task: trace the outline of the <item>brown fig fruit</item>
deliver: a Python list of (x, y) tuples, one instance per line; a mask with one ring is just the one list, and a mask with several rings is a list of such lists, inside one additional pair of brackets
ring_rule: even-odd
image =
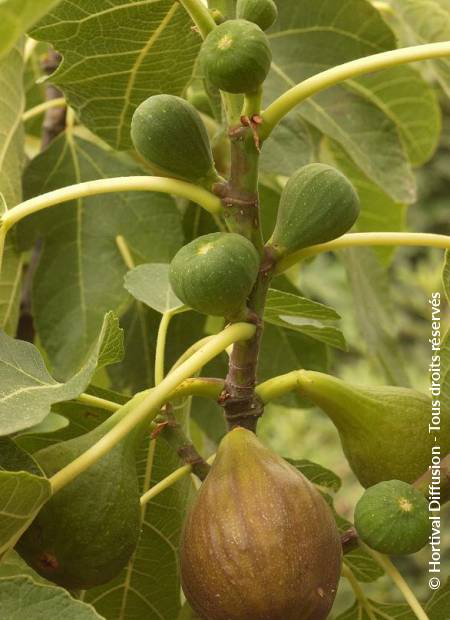
[(340, 537), (331, 511), (320, 494), (310, 482), (292, 466), (260, 443), (253, 433), (237, 426), (221, 442), (217, 456), (186, 520), (181, 545), (181, 573), (184, 592), (192, 608), (205, 620), (322, 620), (326, 618), (333, 604), (340, 575), (342, 555)]

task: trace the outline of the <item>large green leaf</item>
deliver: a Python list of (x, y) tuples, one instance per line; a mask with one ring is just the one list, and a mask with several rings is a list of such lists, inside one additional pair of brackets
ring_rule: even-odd
[(53, 7), (57, 5), (60, 0), (0, 0), (0, 58), (6, 55), (14, 45), (20, 36), (24, 33), (41, 18)]
[(277, 126), (262, 150), (260, 162), (260, 167), (263, 172), (285, 176), (290, 176), (299, 168), (313, 161), (313, 155), (314, 149), (312, 139), (308, 127), (301, 117), (298, 113), (292, 113)]
[[(130, 301), (123, 284), (123, 277), (128, 270), (115, 242), (118, 234), (124, 237), (136, 262), (168, 262), (183, 242), (180, 215), (173, 200), (168, 196), (144, 192), (125, 192), (81, 199), (43, 211), (25, 220), (21, 229), (23, 243), (38, 234), (44, 237), (44, 245), (33, 288), (33, 303), (36, 328), (57, 375), (65, 378), (78, 367), (92, 341), (96, 337), (103, 314), (109, 310), (122, 311)], [(32, 161), (25, 174), (25, 188), (28, 196), (36, 195), (72, 183), (115, 176), (129, 176), (143, 172), (127, 158), (107, 151), (98, 146), (67, 134), (56, 139), (49, 148)]]
[[(23, 67), (23, 47), (20, 42), (0, 62), (0, 214), (5, 210), (6, 206), (11, 207), (21, 200), (21, 179), (24, 156), (23, 152), (24, 144), (21, 117), (24, 107), (24, 95), (22, 83)], [(0, 280), (0, 327), (11, 335), (15, 334), (17, 324), (20, 298), (23, 261), (14, 246), (11, 232), (6, 244)], [(2, 40), (0, 25), (0, 42)]]
[(49, 498), (51, 494), (50, 482), (46, 478), (22, 471), (16, 472), (0, 471), (0, 556), (15, 544), (21, 535), (35, 517), (41, 507)]
[(84, 391), (89, 383), (96, 369), (103, 366), (120, 360), (123, 351), (122, 332), (118, 326), (118, 321), (112, 312), (105, 316), (102, 328), (88, 358), (82, 367), (65, 383), (58, 382), (50, 375), (38, 350), (30, 343), (13, 339), (0, 331), (0, 376), (2, 388), (0, 394), (0, 435), (8, 435), (34, 426), (42, 421), (48, 414), (52, 404), (74, 398)]
[[(336, 142), (326, 139), (323, 144), (322, 155), (326, 161), (342, 170), (346, 176), (350, 179), (357, 190), (361, 205), (361, 211), (354, 229), (363, 232), (375, 231), (379, 232), (388, 231), (400, 231), (404, 229), (406, 210), (406, 206), (392, 200), (380, 187), (375, 184), (365, 175)], [(395, 251), (391, 248), (376, 248), (376, 252), (384, 262), (388, 262)]]
[(346, 346), (344, 336), (335, 324), (340, 317), (332, 308), (303, 297), (282, 291), (270, 289), (267, 298), (264, 316), (264, 320), (270, 324), (290, 330), (297, 331), (326, 344), (345, 350)]
[[(446, 41), (450, 39), (450, 14), (449, 7), (444, 5), (437, 0), (387, 0), (393, 10), (393, 16), (388, 15), (389, 22), (400, 36), (402, 45), (415, 45), (441, 41)], [(448, 96), (450, 96), (450, 60), (446, 58), (432, 60), (426, 63)]]
[(69, 593), (62, 588), (37, 582), (28, 576), (12, 576), (0, 578), (0, 616), (6, 620), (21, 617), (30, 620), (37, 620), (45, 618), (58, 618), (58, 620), (101, 620), (102, 618), (93, 607), (71, 597)]
[(150, 95), (163, 92), (180, 95), (191, 78), (201, 39), (192, 29), (192, 22), (180, 3), (173, 0), (141, 0), (137, 2), (127, 2), (123, 0), (99, 0), (87, 3), (83, 0), (63, 0), (56, 9), (39, 24), (33, 32), (35, 38), (48, 41), (63, 55), (63, 63), (51, 79), (64, 91), (71, 105), (75, 107), (86, 126), (116, 148), (125, 149), (131, 146), (129, 131), (132, 114), (140, 102)]
[(367, 248), (355, 248), (342, 252), (354, 301), (355, 316), (365, 347), (370, 358), (377, 363), (385, 375), (388, 383), (392, 385), (409, 385), (409, 380), (405, 371), (405, 364), (397, 343), (395, 327), (392, 319), (393, 311), (389, 295), (389, 288), (386, 274), (372, 250)]
[[(322, 132), (340, 143), (370, 179), (380, 185), (396, 201), (412, 202), (415, 197), (414, 181), (407, 159), (406, 149), (414, 162), (424, 161), (435, 149), (439, 130), (439, 115), (433, 94), (424, 81), (411, 68), (400, 68), (356, 79), (318, 94), (298, 107), (299, 113)], [(393, 33), (370, 4), (364, 0), (349, 0), (336, 11), (335, 5), (327, 0), (319, 0), (313, 3), (279, 3), (279, 19), (269, 35), (273, 51), (274, 58), (266, 89), (268, 101), (300, 81), (322, 70), (353, 59), (394, 48), (396, 43)], [(408, 101), (404, 101), (404, 87), (409, 94)]]

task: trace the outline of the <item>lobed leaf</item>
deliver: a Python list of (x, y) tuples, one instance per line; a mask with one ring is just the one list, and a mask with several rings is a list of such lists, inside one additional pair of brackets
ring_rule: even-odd
[(67, 591), (60, 587), (38, 583), (28, 576), (0, 577), (0, 616), (6, 619), (16, 616), (18, 609), (18, 602), (20, 602), (20, 613), (29, 619), (46, 618), (58, 618), (58, 620), (103, 620), (101, 616), (91, 606), (73, 598)]
[(133, 297), (161, 314), (170, 311), (178, 310), (184, 306), (174, 293), (169, 282), (169, 264), (143, 264), (128, 272), (125, 277), (125, 287)]
[(192, 30), (192, 22), (181, 4), (173, 0), (142, 0), (138, 2), (127, 2), (123, 0), (100, 0), (88, 3), (83, 0), (64, 0), (39, 23), (32, 33), (33, 38), (50, 42), (63, 56), (63, 61), (57, 72), (52, 75), (52, 81), (60, 87), (87, 127), (116, 149), (127, 149), (131, 147), (130, 130), (131, 117), (138, 104), (151, 95), (161, 93), (181, 95), (190, 80), (201, 41), (200, 35)]
[[(180, 215), (171, 197), (149, 192), (125, 192), (107, 195), (92, 196), (45, 210), (25, 219), (20, 229), (22, 245), (27, 245), (37, 233), (45, 240), (33, 287), (33, 308), (36, 329), (58, 377), (67, 377), (80, 365), (97, 333), (104, 313), (111, 310), (121, 314), (129, 304), (129, 297), (123, 286), (123, 278), (127, 268), (116, 244), (116, 235), (123, 235), (136, 262), (168, 262), (181, 245), (183, 240)], [(99, 146), (65, 133), (53, 141), (49, 148), (34, 159), (26, 171), (24, 183), (27, 196), (34, 196), (70, 184), (94, 179), (142, 174), (142, 170), (128, 158), (105, 150)]]
[(106, 364), (118, 361), (122, 354), (122, 333), (118, 325), (118, 320), (113, 313), (108, 313), (104, 318), (103, 326), (91, 351), (83, 366), (65, 383), (56, 381), (49, 373), (37, 348), (30, 343), (13, 339), (0, 331), (0, 420), (0, 435), (12, 434), (34, 426), (46, 418), (53, 403), (69, 400), (81, 394), (89, 383), (96, 369)]

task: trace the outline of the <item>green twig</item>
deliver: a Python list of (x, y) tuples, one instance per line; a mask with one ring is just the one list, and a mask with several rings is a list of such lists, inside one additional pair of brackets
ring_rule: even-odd
[(132, 191), (142, 191), (157, 192), (175, 195), (195, 202), (211, 213), (216, 214), (221, 213), (222, 207), (220, 199), (201, 187), (176, 179), (152, 176), (131, 176), (94, 180), (68, 186), (31, 198), (8, 210), (2, 217), (2, 223), (8, 231), (15, 224), (27, 216), (49, 207), (80, 198), (101, 194)]
[[(129, 411), (130, 403), (127, 403), (127, 414), (120, 419), (97, 443), (49, 479), (54, 493), (58, 491), (108, 452), (137, 426), (145, 421), (151, 422), (163, 404), (169, 400), (172, 394), (181, 383), (192, 376), (201, 368), (234, 342), (250, 339), (255, 334), (255, 326), (245, 323), (237, 323), (228, 327), (214, 337), (175, 370), (164, 378), (158, 386), (144, 394), (136, 395), (135, 398), (138, 404)], [(115, 415), (120, 417), (120, 409)]]
[(59, 98), (50, 99), (27, 110), (23, 113), (22, 117), (22, 121), (25, 122), (45, 112), (49, 109), (56, 107), (64, 107), (67, 105), (64, 97), (57, 97)]
[(185, 9), (187, 11), (202, 37), (202, 38), (206, 38), (210, 31), (216, 27), (216, 24), (208, 8), (199, 0), (179, 0), (180, 3)]
[(446, 41), (402, 48), (380, 53), (351, 61), (329, 69), (307, 79), (285, 92), (262, 112), (263, 124), (260, 130), (260, 135), (262, 140), (266, 139), (281, 120), (296, 106), (317, 93), (349, 79), (365, 74), (403, 64), (436, 58), (450, 56), (450, 41)]
[(169, 310), (162, 314), (158, 330), (155, 355), (155, 385), (160, 384), (164, 377), (165, 367), (165, 351), (168, 328), (171, 320), (174, 315), (174, 312)]
[(429, 618), (422, 606), (409, 586), (397, 569), (388, 557), (375, 551), (360, 541), (360, 545), (384, 570), (396, 585), (413, 612), (419, 620), (429, 620)]
[(355, 595), (355, 596), (363, 610), (364, 610), (370, 620), (376, 620), (375, 614), (373, 612), (370, 602), (367, 598), (363, 590), (355, 576), (353, 572), (347, 565), (343, 564), (342, 569), (342, 574), (349, 582)]
[(390, 232), (368, 232), (364, 233), (349, 233), (329, 242), (308, 247), (300, 250), (284, 257), (276, 264), (275, 273), (280, 273), (288, 269), (300, 261), (324, 252), (333, 251), (354, 247), (379, 246), (422, 246), (433, 247), (441, 249), (450, 249), (450, 236), (438, 234), (426, 233)]

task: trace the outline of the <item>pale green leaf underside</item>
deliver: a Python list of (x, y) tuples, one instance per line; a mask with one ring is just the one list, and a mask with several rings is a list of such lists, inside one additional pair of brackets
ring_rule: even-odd
[[(406, 152), (414, 163), (424, 162), (436, 148), (439, 130), (439, 114), (433, 92), (414, 70), (400, 67), (393, 70), (354, 80), (342, 86), (320, 93), (297, 108), (300, 114), (322, 132), (340, 143), (370, 179), (380, 185), (396, 201), (412, 202), (415, 197), (415, 185)], [(269, 36), (273, 50), (273, 64), (266, 87), (266, 100), (269, 101), (285, 90), (314, 74), (335, 65), (364, 56), (394, 48), (396, 44), (393, 34), (374, 8), (363, 0), (347, 0), (339, 5), (339, 11), (331, 0), (320, 0), (312, 6), (299, 3), (294, 8), (291, 4), (279, 3), (280, 16), (277, 24)]]
[(62, 89), (86, 126), (115, 148), (126, 149), (131, 146), (129, 132), (132, 115), (138, 104), (152, 94), (162, 93), (181, 94), (190, 80), (201, 40), (199, 35), (192, 31), (192, 22), (180, 3), (173, 0), (140, 0), (129, 2), (122, 0), (98, 0), (92, 3), (81, 0), (64, 0), (33, 31), (33, 37), (51, 42), (56, 49), (63, 54), (64, 60), (59, 70), (52, 78)]
[[(126, 308), (130, 299), (123, 285), (123, 277), (128, 270), (116, 244), (116, 235), (123, 236), (136, 263), (145, 262), (169, 262), (182, 243), (181, 218), (172, 197), (148, 192), (125, 192), (84, 198), (44, 211), (24, 220), (21, 230), (23, 241), (37, 233), (44, 237), (44, 245), (33, 286), (33, 300), (35, 324), (43, 345), (58, 376), (69, 377), (79, 366), (96, 336), (105, 312), (113, 310), (119, 314)], [(142, 174), (142, 170), (129, 159), (81, 139), (62, 135), (32, 162), (25, 174), (25, 188), (28, 196), (35, 195), (70, 184), (101, 178), (136, 175)]]
[(6, 55), (14, 45), (19, 37), (29, 29), (36, 22), (47, 13), (47, 11), (57, 4), (61, 0), (0, 0), (0, 58)]
[[(42, 505), (47, 501), (51, 494), (50, 482), (45, 478), (36, 476), (26, 472), (12, 472), (0, 471), (0, 556), (8, 549), (13, 546), (34, 518)], [(0, 617), (4, 617), (0, 612)]]
[(299, 332), (332, 346), (346, 350), (345, 340), (341, 331), (333, 325), (327, 325), (326, 322), (339, 320), (339, 316), (333, 309), (308, 299), (288, 293), (271, 289), (268, 294), (264, 317), (265, 321), (274, 325)]
[(101, 616), (90, 606), (71, 597), (67, 591), (60, 587), (38, 583), (28, 576), (13, 576), (0, 579), (0, 616), (5, 619), (17, 617), (19, 605), (21, 617), (35, 620), (47, 618), (54, 618), (60, 620), (103, 620)]
[[(18, 44), (0, 62), (0, 178), (1, 212), (21, 201), (21, 180), (23, 161), (23, 133), (21, 121), (21, 116), (24, 106), (24, 96), (22, 84), (23, 60), (22, 44)], [(0, 328), (12, 335), (15, 334), (18, 318), (23, 261), (13, 245), (12, 238), (7, 239), (0, 282)], [(1, 27), (1, 16), (2, 4), (0, 4), (0, 51), (2, 42)]]
[(39, 352), (32, 344), (11, 338), (4, 333), (0, 333), (0, 435), (6, 435), (18, 432), (40, 423), (49, 414), (51, 404), (76, 398), (88, 385), (97, 367), (120, 360), (122, 353), (122, 333), (118, 325), (117, 317), (110, 313), (105, 316), (102, 328), (97, 340), (86, 362), (73, 377), (65, 383), (57, 382), (49, 373)]
[(143, 264), (128, 272), (125, 277), (125, 287), (131, 295), (151, 308), (162, 314), (168, 311), (173, 311), (183, 307), (184, 304), (177, 298), (170, 285), (169, 280), (169, 264), (155, 263), (153, 264)]

